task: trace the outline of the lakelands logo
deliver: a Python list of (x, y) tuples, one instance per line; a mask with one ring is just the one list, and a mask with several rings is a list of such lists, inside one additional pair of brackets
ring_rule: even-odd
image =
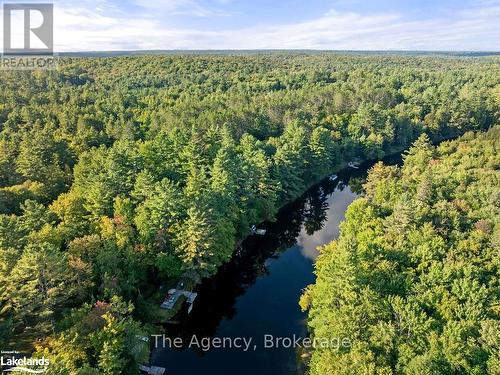
[(42, 356), (37, 358), (29, 357), (22, 355), (16, 351), (2, 351), (0, 357), (0, 370), (2, 374), (11, 372), (18, 373), (24, 373), (41, 374), (46, 372), (50, 363), (48, 359)]
[(54, 27), (53, 4), (45, 3), (28, 3), (24, 4), (16, 3), (3, 3), (3, 53), (0, 67), (3, 69), (47, 69), (54, 68), (56, 60), (54, 56), (53, 47), (54, 35), (53, 31)]

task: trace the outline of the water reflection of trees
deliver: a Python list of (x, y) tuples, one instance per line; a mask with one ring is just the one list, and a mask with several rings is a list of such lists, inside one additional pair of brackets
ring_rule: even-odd
[(327, 199), (328, 195), (323, 194), (320, 194), (309, 197), (304, 203), (304, 207), (303, 211), (304, 219), (303, 225), (305, 230), (308, 235), (311, 235), (315, 232), (323, 228), (325, 222), (327, 218), (327, 212), (329, 205)]
[[(198, 337), (211, 337), (215, 335), (217, 328), (223, 319), (231, 319), (237, 312), (235, 308), (236, 299), (243, 294), (259, 277), (268, 273), (266, 260), (276, 258), (285, 250), (295, 245), (301, 230), (303, 226), (309, 236), (322, 228), (326, 220), (329, 206), (328, 198), (336, 189), (343, 190), (349, 185), (350, 189), (360, 192), (367, 171), (373, 163), (365, 163), (359, 170), (348, 169), (339, 173), (335, 181), (325, 180), (305, 193), (303, 197), (284, 207), (278, 214), (275, 222), (268, 222), (263, 225), (267, 230), (266, 236), (251, 236), (242, 243), (241, 250), (236, 253), (232, 260), (223, 266), (215, 276), (204, 280), (197, 290), (198, 296), (192, 314), (181, 313), (177, 320), (177, 324), (170, 324), (166, 326), (168, 335), (172, 337), (181, 337), (186, 344), (194, 333)], [(386, 161), (390, 164), (400, 163), (400, 156)], [(205, 354), (200, 350), (199, 355)]]
[(266, 236), (251, 236), (242, 243), (241, 248), (235, 255), (231, 261), (224, 265), (214, 277), (204, 280), (197, 290), (199, 294), (193, 310), (189, 315), (182, 313), (176, 319), (174, 324), (167, 324), (166, 328), (169, 336), (174, 337), (180, 337), (187, 343), (194, 333), (199, 337), (210, 337), (214, 335), (221, 320), (230, 319), (236, 314), (235, 303), (237, 298), (245, 292), (259, 277), (268, 273), (267, 260), (271, 258), (277, 258), (282, 252), (296, 244), (296, 240), (303, 226), (309, 235), (322, 228), (327, 218), (328, 199), (335, 189), (347, 187), (347, 182), (340, 179), (332, 182), (327, 180), (309, 190), (303, 197), (288, 205), (279, 212), (274, 222), (268, 222), (263, 225), (267, 230)]

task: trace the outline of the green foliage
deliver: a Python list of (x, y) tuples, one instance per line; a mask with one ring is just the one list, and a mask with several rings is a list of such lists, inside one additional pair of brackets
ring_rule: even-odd
[(88, 279), (90, 272), (88, 265), (76, 258), (67, 257), (60, 253), (48, 243), (37, 245), (28, 245), (19, 259), (15, 264), (6, 279), (2, 298), (8, 301), (6, 308), (11, 310), (14, 317), (14, 323), (23, 326), (30, 326), (41, 334), (51, 331), (55, 315), (62, 307), (83, 302), (87, 296), (91, 286)]
[[(112, 316), (97, 330), (118, 332), (103, 345), (85, 347), (85, 353), (71, 344), (81, 332), (58, 327), (61, 317), (73, 314), (84, 301), (108, 301), (116, 295), (135, 304), (134, 319), (145, 318), (140, 303), (159, 282), (174, 284), (180, 276), (196, 279), (213, 274), (231, 255), (237, 240), (248, 234), (252, 225), (273, 217), (279, 207), (300, 195), (305, 189), (353, 159), (364, 160), (403, 150), (423, 133), (422, 143), (453, 137), (470, 130), (484, 130), (498, 122), (500, 112), (498, 58), (478, 58), (371, 56), (344, 56), (337, 54), (277, 54), (237, 56), (205, 55), (62, 59), (57, 71), (0, 71), (0, 335), (5, 342), (14, 337), (44, 338), (50, 328), (61, 349), (69, 344), (63, 363), (92, 353), (92, 359), (67, 369), (68, 373), (117, 373), (130, 361), (121, 349), (126, 341), (122, 320)], [(463, 228), (468, 225), (456, 208), (464, 200), (475, 212), (479, 227), (488, 230), (499, 192), (479, 189), (456, 201), (450, 200), (451, 189), (473, 183), (467, 170), (473, 167), (478, 155), (463, 154), (461, 177), (449, 183), (449, 192), (437, 189), (444, 183), (438, 170), (421, 176), (425, 161), (434, 159), (434, 150), (407, 154), (409, 187), (396, 183), (392, 176), (401, 172), (379, 167), (380, 184), (370, 181), (379, 212), (391, 216), (393, 235), (416, 225), (414, 212), (426, 213), (433, 228), (407, 235), (417, 243), (421, 235), (442, 251), (439, 228)], [(408, 283), (406, 277), (397, 276), (395, 263), (388, 262), (376, 275), (378, 285), (392, 291)], [(413, 256), (395, 250), (393, 255), (411, 263), (421, 256), (431, 263), (442, 253), (430, 254), (423, 244)], [(362, 235), (369, 239), (384, 233), (384, 225), (373, 210), (373, 227)], [(416, 371), (436, 359), (426, 355), (414, 363)], [(469, 330), (461, 325), (451, 330), (450, 336)], [(366, 257), (374, 252), (374, 245), (364, 250)], [(489, 359), (491, 368), (498, 367), (498, 360)], [(443, 313), (452, 314), (455, 301)], [(430, 210), (429, 205), (435, 200), (440, 202)], [(365, 319), (359, 306), (359, 320)], [(354, 286), (346, 284), (346, 293)]]
[(113, 296), (109, 304), (99, 301), (93, 305), (85, 305), (81, 308), (72, 312), (61, 324), (68, 327), (61, 333), (50, 338), (42, 345), (37, 345), (36, 355), (42, 355), (51, 361), (51, 365), (48, 370), (47, 374), (64, 374), (73, 375), (95, 374), (118, 375), (127, 374), (134, 375), (138, 373), (138, 365), (148, 361), (149, 353), (149, 345), (141, 339), (146, 333), (145, 329), (131, 318), (134, 306), (123, 302), (118, 296)]
[(339, 239), (324, 247), (316, 264), (317, 282), (307, 289), (300, 302), (303, 309), (309, 309), (309, 325), (315, 338), (349, 338), (353, 345), (346, 348), (315, 348), (310, 364), (310, 375), (364, 373), (379, 374), (497, 374), (498, 367), (500, 311), (498, 274), (500, 265), (498, 247), (500, 207), (496, 198), (500, 184), (498, 144), (500, 137), (498, 125), (485, 134), (468, 134), (456, 141), (444, 143), (436, 149), (430, 145), (427, 137), (420, 137), (406, 155), (402, 169), (376, 164), (365, 183), (366, 196), (352, 203), (346, 214)]

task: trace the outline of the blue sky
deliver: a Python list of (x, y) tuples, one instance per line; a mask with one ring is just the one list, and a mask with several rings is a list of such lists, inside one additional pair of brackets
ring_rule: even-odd
[(129, 0), (55, 0), (55, 42), (58, 51), (161, 49), (304, 49), (399, 50), (500, 50), (500, 0), (468, 0), (462, 1), (440, 0), (349, 0)]

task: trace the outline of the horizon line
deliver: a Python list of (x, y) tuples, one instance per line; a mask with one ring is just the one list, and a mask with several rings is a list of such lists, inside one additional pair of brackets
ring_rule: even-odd
[(391, 49), (379, 50), (375, 49), (371, 50), (359, 49), (321, 49), (299, 48), (280, 49), (272, 48), (247, 48), (215, 49), (211, 48), (203, 49), (194, 49), (187, 48), (183, 49), (141, 49), (119, 50), (93, 50), (71, 51), (55, 51), (54, 54), (70, 54), (93, 53), (134, 53), (157, 52), (240, 52), (328, 52), (370, 53), (424, 53), (437, 54), (441, 53), (448, 54), (500, 54), (500, 50), (437, 50), (415, 49)]

